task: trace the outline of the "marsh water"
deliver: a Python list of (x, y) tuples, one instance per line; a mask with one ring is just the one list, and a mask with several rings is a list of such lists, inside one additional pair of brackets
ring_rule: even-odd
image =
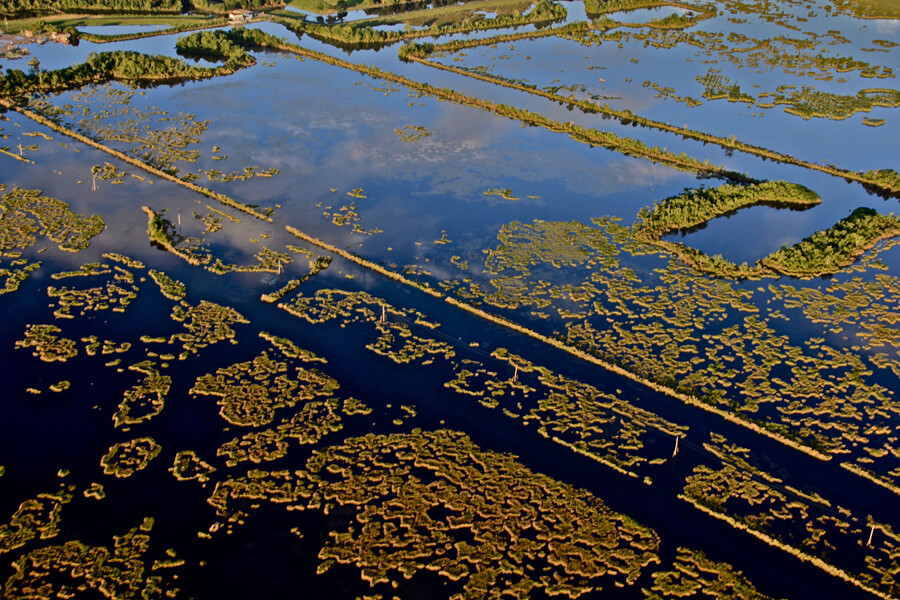
[[(896, 597), (900, 410), (898, 403), (898, 248), (884, 240), (832, 276), (732, 281), (692, 270), (661, 250), (641, 246), (629, 236), (640, 210), (692, 188), (721, 186), (723, 182), (574, 140), (566, 135), (296, 54), (254, 51), (257, 64), (225, 77), (144, 88), (113, 82), (31, 100), (31, 108), (80, 133), (269, 214), (272, 220), (258, 219), (136, 167), (10, 110), (3, 115), (1, 147), (32, 162), (0, 155), (0, 183), (64, 201), (75, 214), (101, 216), (106, 228), (75, 254), (42, 232), (20, 255), (5, 253), (0, 268), (22, 258), (41, 263), (17, 289), (1, 295), (3, 384), (0, 420), (0, 531), (21, 536), (0, 549), (0, 583), (11, 598), (42, 564), (54, 589), (101, 594), (91, 578), (69, 580), (67, 562), (47, 563), (39, 551), (74, 540), (99, 548), (153, 517), (145, 569), (182, 598), (317, 597), (481, 597), (445, 566), (421, 567), (369, 584), (373, 558), (326, 559), (325, 547), (339, 553), (377, 521), (388, 538), (409, 544), (368, 548), (386, 564), (430, 563), (406, 517), (393, 521), (406, 487), (368, 505), (325, 491), (319, 501), (280, 500), (273, 487), (227, 497), (227, 511), (210, 500), (233, 481), (278, 481), (313, 467), (310, 458), (363, 435), (409, 437), (444, 429), (462, 432), (485, 454), (510, 454), (528, 470), (575, 489), (653, 532), (659, 541), (633, 578), (613, 580), (617, 569), (578, 580), (581, 598), (643, 598), (642, 589), (670, 598), (656, 573), (673, 571), (679, 549), (703, 552), (727, 578), (736, 575), (773, 599)], [(898, 90), (900, 21), (839, 15), (828, 1), (745, 3), (714, 2), (718, 13), (683, 30), (652, 29), (645, 24), (689, 9), (667, 7), (607, 15), (629, 25), (577, 41), (555, 35), (479, 46), (432, 57), (439, 63), (575, 94), (642, 116), (855, 171), (898, 168), (899, 102), (846, 115), (847, 100), (865, 89)], [(664, 239), (748, 265), (834, 225), (861, 206), (896, 213), (897, 195), (873, 193), (857, 182), (588, 113), (532, 94), (397, 58), (397, 46), (351, 52), (295, 35), (274, 22), (251, 25), (313, 50), (464, 94), (628, 137), (765, 181), (784, 180), (813, 189), (823, 202), (804, 211), (753, 206)], [(241, 379), (222, 370), (263, 354), (287, 363), (286, 374), (314, 368), (339, 384), (331, 398), (360, 400), (370, 412), (343, 411), (336, 426), (256, 443), (256, 455), (228, 462), (232, 439), (297, 426), (303, 402), (274, 403), (272, 420), (236, 422), (221, 411), (254, 384), (251, 377), (220, 394), (198, 392), (203, 376)], [(463, 562), (472, 573), (493, 572), (493, 598), (514, 580), (495, 559), (494, 540), (472, 525), (428, 530), (424, 536), (449, 555), (466, 544), (490, 549)], [(176, 56), (174, 33), (124, 43), (29, 46), (45, 71), (79, 63), (90, 53), (121, 49)], [(15, 517), (28, 500), (56, 493), (63, 486), (71, 495), (58, 509), (59, 525), (31, 538)], [(131, 392), (149, 399), (143, 362), (171, 380), (161, 405), (133, 424), (113, 421)], [(670, 367), (676, 381), (702, 372), (698, 390), (721, 393), (718, 414), (660, 392), (639, 379), (665, 381)], [(177, 247), (244, 270), (216, 274), (150, 241), (144, 206), (166, 219)], [(206, 301), (234, 309), (244, 318), (227, 323), (234, 335), (210, 336), (176, 315)], [(806, 86), (825, 94), (841, 118), (792, 114), (760, 93), (787, 95)], [(118, 444), (149, 437), (162, 449), (122, 477), (100, 463)], [(50, 324), (79, 351), (68, 359), (49, 361), (25, 343), (34, 324)], [(556, 568), (553, 543), (525, 559), (535, 597), (546, 597)], [(439, 291), (439, 299), (291, 234), (287, 226)], [(714, 70), (757, 102), (704, 98), (701, 78)], [(707, 511), (698, 510), (687, 482), (707, 469), (727, 473), (709, 488)], [(191, 450), (211, 468), (200, 479), (178, 480), (176, 454)], [(259, 300), (308, 273), (319, 255), (333, 260), (274, 304)], [(306, 363), (259, 336), (262, 331), (287, 340), (326, 361)], [(137, 295), (122, 309), (60, 289), (116, 295), (121, 287)], [(545, 342), (554, 339), (637, 374), (627, 377)], [(525, 328), (531, 336), (459, 308), (445, 298), (460, 300)], [(183, 301), (165, 297), (150, 269), (185, 284)], [(533, 364), (573, 383), (560, 405), (543, 403), (558, 390)], [(723, 412), (772, 427), (779, 439), (722, 417)], [(90, 336), (129, 348), (90, 355)], [(52, 278), (90, 263), (107, 265), (96, 275)], [(340, 294), (372, 299), (329, 314)], [(836, 71), (828, 57), (851, 57), (868, 65)], [(466, 394), (449, 385), (465, 370), (476, 373)], [(502, 517), (510, 499), (491, 496), (483, 500)], [(785, 437), (827, 454), (823, 461), (784, 442)], [(583, 4), (569, 2), (569, 23), (586, 19)], [(359, 455), (349, 463), (367, 472), (381, 463)], [(263, 265), (264, 248), (284, 256), (275, 268)], [(1, 68), (28, 69), (21, 59), (0, 61)], [(841, 467), (842, 462), (864, 469), (881, 483)], [(104, 498), (84, 493), (100, 482)], [(547, 517), (566, 523), (565, 508)], [(457, 460), (486, 461), (473, 451)], [(116, 174), (96, 176), (107, 162)], [(482, 509), (474, 523), (496, 516)], [(198, 335), (193, 351), (183, 335)]]

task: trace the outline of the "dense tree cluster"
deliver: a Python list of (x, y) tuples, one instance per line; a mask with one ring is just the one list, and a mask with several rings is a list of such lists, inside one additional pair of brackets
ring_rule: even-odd
[(33, 93), (59, 92), (84, 86), (114, 80), (136, 82), (156, 82), (177, 81), (185, 79), (202, 79), (230, 73), (256, 63), (255, 59), (244, 50), (242, 46), (264, 47), (279, 44), (279, 39), (259, 31), (240, 28), (233, 31), (203, 31), (180, 39), (176, 45), (179, 52), (224, 61), (222, 66), (212, 68), (189, 64), (180, 59), (161, 55), (152, 56), (130, 51), (114, 51), (89, 55), (84, 63), (61, 69), (49, 71), (32, 70), (27, 74), (17, 69), (9, 69), (4, 77), (0, 77), (0, 95), (10, 97)]
[(893, 215), (882, 215), (872, 208), (860, 207), (829, 229), (817, 232), (789, 248), (783, 248), (761, 261), (767, 267), (788, 274), (822, 275), (834, 272), (838, 269), (852, 264), (853, 260), (879, 241), (900, 235), (900, 219)]
[(116, 13), (161, 13), (178, 14), (193, 10), (221, 13), (240, 8), (249, 8), (256, 9), (273, 6), (283, 6), (285, 2), (260, 0), (92, 0), (0, 0), (0, 15), (11, 17), (16, 16), (26, 17), (61, 12)]
[(186, 9), (181, 0), (0, 0), (0, 14), (11, 16), (26, 16), (56, 12), (84, 11), (105, 13), (110, 12), (124, 12), (181, 13)]

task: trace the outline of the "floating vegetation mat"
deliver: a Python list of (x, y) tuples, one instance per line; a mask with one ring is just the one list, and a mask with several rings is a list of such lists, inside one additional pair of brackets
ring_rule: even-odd
[[(825, 498), (793, 488), (775, 475), (752, 464), (749, 450), (728, 443), (724, 437), (712, 433), (710, 442), (703, 446), (722, 462), (711, 467), (701, 465), (687, 478), (682, 498), (697, 507), (727, 522), (736, 528), (748, 531), (764, 541), (799, 557), (882, 598), (895, 597), (900, 590), (897, 578), (900, 573), (896, 560), (900, 547), (900, 538), (890, 526), (861, 518), (842, 506), (834, 505)], [(868, 542), (864, 544), (865, 561), (858, 559), (859, 548), (868, 536)], [(877, 533), (879, 542), (872, 543)]]
[(501, 410), (506, 416), (521, 421), (523, 425), (535, 424), (539, 434), (630, 477), (644, 473), (644, 483), (651, 483), (650, 467), (663, 464), (674, 455), (675, 441), (687, 432), (687, 428), (667, 421), (612, 394), (604, 393), (590, 385), (558, 375), (547, 369), (501, 349), (493, 353), (493, 357), (508, 364), (501, 369), (505, 377), (469, 358), (456, 367), (456, 379), (444, 384), (462, 394), (474, 398), (487, 407)]
[(175, 575), (159, 571), (160, 567), (168, 568), (181, 566), (184, 561), (150, 562), (145, 558), (150, 540), (148, 533), (153, 527), (153, 519), (145, 519), (142, 524), (119, 536), (114, 536), (112, 546), (92, 546), (76, 540), (32, 550), (13, 562), (15, 572), (7, 581), (3, 589), (5, 597), (11, 599), (49, 599), (94, 593), (109, 597), (178, 597), (178, 588), (175, 584)]
[(642, 590), (648, 600), (661, 600), (671, 598), (727, 598), (735, 600), (769, 600), (769, 597), (759, 593), (753, 585), (730, 565), (712, 561), (702, 552), (680, 547), (672, 571), (654, 572), (654, 584), (650, 590)]
[(427, 432), (417, 430), (409, 434), (373, 435), (348, 439), (341, 444), (315, 451), (303, 471), (251, 471), (245, 476), (217, 484), (209, 503), (230, 520), (240, 520), (251, 503), (270, 502), (293, 510), (330, 512), (339, 507), (352, 508), (345, 528), (336, 528), (319, 553), (321, 574), (336, 564), (352, 565), (374, 590), (388, 590), (399, 582), (430, 571), (454, 586), (453, 598), (500, 597), (500, 592), (524, 599), (540, 589), (576, 598), (594, 590), (634, 583), (646, 566), (658, 562), (656, 534), (625, 516), (614, 512), (593, 496), (528, 470), (509, 456), (480, 449), (463, 434), (446, 430)]
[[(378, 8), (381, 14), (345, 23), (341, 14), (316, 19), (261, 8), (268, 23), (157, 41), (220, 67), (115, 50), (69, 69), (46, 70), (38, 61), (0, 76), (0, 218), (0, 299), (4, 320), (4, 392), (0, 408), (0, 597), (13, 599), (233, 597), (438, 598), (725, 598), (900, 597), (900, 527), (894, 509), (900, 490), (900, 281), (894, 272), (900, 227), (890, 202), (900, 188), (895, 165), (881, 164), (900, 104), (895, 71), (897, 47), (879, 22), (854, 29), (852, 18), (890, 16), (889, 2), (724, 0), (714, 7), (648, 0), (586, 1), (590, 21), (575, 21), (578, 6), (501, 0), (477, 5)], [(801, 211), (778, 223), (780, 239), (740, 265), (723, 255), (781, 217), (775, 210)], [(294, 33), (367, 50), (344, 59), (266, 34), (285, 26)], [(830, 130), (850, 141), (822, 148), (861, 170), (840, 169), (803, 140), (822, 140)], [(737, 140), (740, 132), (817, 154), (809, 159)], [(784, 132), (747, 131), (745, 112), (785, 126)], [(276, 81), (293, 104), (255, 94)], [(425, 37), (376, 58), (370, 48)], [(414, 80), (424, 77), (465, 84), (455, 91)], [(501, 31), (439, 41), (438, 34), (488, 31)], [(224, 22), (191, 20), (168, 32)], [(110, 75), (149, 86), (109, 83)], [(89, 71), (94, 83), (73, 89)]]
[[(797, 337), (783, 332), (780, 324), (794, 318), (785, 313), (802, 305), (798, 298), (820, 294), (812, 284), (803, 293), (788, 285), (751, 286), (724, 279), (710, 279), (705, 272), (674, 260), (666, 267), (642, 274), (621, 264), (661, 250), (641, 224), (629, 229), (609, 219), (595, 219), (592, 225), (538, 221), (532, 224), (512, 223), (501, 228), (498, 247), (489, 251), (484, 263), (486, 283), (475, 279), (446, 286), (467, 302), (482, 302), (500, 310), (530, 311), (530, 317), (561, 326), (568, 345), (625, 368), (649, 380), (696, 399), (695, 403), (736, 415), (750, 426), (773, 432), (784, 443), (824, 456), (850, 455), (854, 471), (897, 490), (899, 458), (878, 448), (893, 448), (891, 423), (898, 415), (891, 389), (880, 382), (897, 376), (896, 340), (891, 316), (876, 324), (874, 315), (885, 315), (882, 303), (872, 307), (865, 337), (875, 342), (847, 348), (826, 343), (826, 338), (839, 331), (842, 312), (813, 309), (823, 327), (822, 337)], [(836, 246), (861, 240), (840, 224), (828, 232)], [(884, 298), (880, 285), (894, 285), (892, 277), (880, 276), (866, 288)], [(669, 219), (664, 212), (642, 213), (648, 228)], [(786, 300), (780, 307), (755, 300), (769, 293)], [(672, 223), (695, 224), (695, 218), (673, 218)], [(872, 351), (890, 340), (890, 352)], [(840, 286), (849, 277), (844, 274), (831, 285)], [(798, 300), (788, 300), (781, 290), (790, 291)], [(808, 242), (797, 245), (799, 255)], [(680, 260), (682, 251), (672, 253)]]
[(42, 195), (41, 190), (28, 190), (16, 188), (0, 197), (0, 249), (4, 252), (27, 249), (34, 245), (42, 235), (58, 244), (60, 251), (77, 252), (86, 248), (91, 238), (102, 232), (105, 226), (102, 218), (98, 215), (89, 216), (73, 213), (66, 202)]

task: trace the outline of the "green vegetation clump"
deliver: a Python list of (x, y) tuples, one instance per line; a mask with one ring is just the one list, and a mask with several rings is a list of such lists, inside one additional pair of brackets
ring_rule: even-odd
[(237, 69), (253, 64), (255, 59), (248, 55), (244, 61), (231, 61), (220, 67), (210, 68), (190, 65), (182, 60), (162, 55), (151, 56), (133, 51), (120, 50), (89, 55), (84, 63), (60, 69), (26, 74), (17, 69), (8, 70), (6, 75), (0, 78), (0, 95), (8, 98), (19, 97), (35, 93), (57, 93), (80, 88), (86, 85), (102, 83), (114, 80), (129, 82), (161, 83), (182, 81), (188, 79), (203, 79), (232, 73)]
[(119, 253), (105, 252), (102, 257), (115, 262), (119, 262), (132, 269), (142, 269), (146, 266), (142, 262)]
[(398, 136), (401, 141), (406, 142), (414, 142), (431, 136), (433, 132), (422, 126), (407, 125), (399, 129), (394, 129), (394, 133)]
[(62, 507), (73, 499), (71, 489), (62, 486), (56, 493), (40, 493), (36, 497), (22, 502), (7, 524), (0, 525), (0, 556), (23, 546), (30, 541), (37, 538), (43, 540), (52, 538), (59, 534), (60, 514)]
[[(56, 304), (51, 304), (51, 308), (55, 308), (54, 316), (58, 318), (73, 318), (73, 313), (83, 315), (87, 313), (105, 310), (111, 310), (115, 312), (124, 312), (130, 303), (137, 298), (138, 288), (134, 283), (134, 273), (115, 265), (115, 274), (112, 280), (107, 282), (105, 286), (99, 286), (83, 289), (71, 287), (62, 287), (48, 286), (47, 293), (49, 297), (56, 300)], [(82, 273), (87, 276), (99, 273), (105, 274), (112, 272), (106, 269), (99, 271), (86, 270), (82, 269)], [(90, 268), (91, 264), (84, 267)]]
[(832, 0), (832, 4), (839, 13), (848, 14), (858, 18), (873, 19), (896, 19), (900, 18), (900, 7), (892, 0)]
[(29, 263), (27, 260), (17, 259), (10, 262), (9, 266), (3, 266), (3, 261), (0, 259), (0, 282), (2, 282), (2, 287), (0, 287), (0, 295), (18, 290), (22, 283), (30, 277), (31, 273), (40, 267), (42, 263), (38, 262)]
[(166, 397), (170, 389), (172, 380), (170, 376), (161, 374), (150, 360), (133, 365), (128, 368), (145, 376), (141, 382), (126, 391), (117, 411), (113, 418), (116, 427), (141, 423), (157, 415), (163, 410)]
[(424, 358), (421, 364), (425, 365), (430, 364), (438, 357), (449, 359), (456, 355), (451, 344), (433, 339), (414, 335), (406, 323), (389, 321), (381, 321), (376, 323), (375, 327), (380, 334), (377, 341), (366, 345), (366, 348), (382, 356), (386, 356), (398, 364), (412, 363)]
[(0, 15), (11, 16), (41, 14), (78, 11), (82, 12), (119, 13), (164, 13), (177, 14), (182, 12), (183, 8), (182, 3), (177, 0), (1, 0), (0, 5)]
[(54, 325), (45, 325), (35, 324), (26, 326), (25, 338), (14, 343), (16, 348), (34, 348), (33, 355), (45, 362), (64, 362), (78, 354), (76, 343), (73, 339), (61, 337), (57, 334), (61, 333), (61, 329)]
[(643, 8), (649, 8), (673, 4), (668, 0), (585, 0), (585, 9), (587, 14), (593, 18), (608, 13), (635, 10)]
[(308, 363), (316, 362), (326, 364), (327, 360), (306, 349), (298, 347), (295, 343), (286, 338), (282, 338), (263, 331), (258, 335), (270, 343), (282, 354), (288, 358), (295, 358)]
[(654, 583), (650, 590), (643, 589), (646, 600), (664, 600), (672, 598), (696, 598), (730, 600), (772, 600), (767, 596), (761, 594), (742, 574), (727, 563), (718, 563), (709, 559), (703, 552), (679, 546), (672, 570), (653, 573)]
[(184, 297), (186, 293), (186, 286), (181, 282), (171, 278), (163, 272), (152, 269), (149, 272), (149, 274), (159, 287), (162, 294), (167, 298), (174, 301), (181, 301)]
[(72, 212), (66, 202), (42, 195), (41, 190), (30, 190), (15, 188), (0, 197), (0, 251), (5, 252), (16, 249), (25, 250), (36, 242), (39, 234), (45, 236), (57, 243), (60, 250), (71, 252), (77, 252), (88, 247), (90, 239), (102, 232), (106, 228), (103, 219), (98, 215), (86, 216)]
[(161, 452), (161, 446), (150, 437), (142, 437), (111, 446), (108, 453), (101, 459), (100, 463), (106, 475), (113, 475), (118, 478), (126, 478), (143, 469)]
[(196, 480), (204, 485), (209, 479), (209, 475), (217, 470), (209, 464), (202, 460), (195, 451), (187, 450), (189, 451), (181, 451), (176, 454), (173, 467), (169, 469), (178, 481), (183, 481)]
[[(509, 417), (518, 420), (524, 425), (536, 425), (539, 434), (627, 476), (638, 478), (640, 469), (664, 462), (671, 452), (668, 441), (686, 434), (687, 428), (665, 420), (615, 395), (602, 392), (593, 386), (557, 374), (503, 349), (492, 352), (492, 357), (507, 363), (503, 368), (488, 367), (470, 359), (453, 366), (456, 379), (443, 385), (463, 395), (477, 399), (480, 404), (489, 408), (501, 410)], [(656, 444), (661, 439), (668, 440), (663, 444)]]
[(248, 461), (258, 463), (276, 460), (286, 456), (291, 438), (301, 445), (310, 445), (318, 443), (327, 435), (341, 430), (340, 401), (336, 398), (330, 398), (324, 401), (308, 401), (289, 418), (285, 418), (275, 427), (252, 432), (224, 443), (217, 451), (217, 455), (226, 457), (228, 466), (234, 467), (241, 462)]
[(93, 595), (114, 598), (128, 598), (177, 597), (177, 582), (173, 576), (163, 577), (158, 570), (153, 570), (144, 555), (148, 552), (150, 541), (148, 533), (152, 527), (152, 519), (145, 519), (143, 524), (122, 535), (114, 536), (111, 548), (104, 546), (91, 546), (76, 540), (59, 545), (47, 546), (29, 551), (11, 563), (15, 571), (3, 585), (4, 598), (11, 600), (48, 600), (90, 591)]
[(182, 301), (182, 304), (174, 306), (171, 315), (172, 319), (183, 324), (188, 332), (175, 334), (170, 338), (169, 342), (182, 341), (185, 352), (184, 356), (188, 353), (194, 353), (212, 344), (222, 341), (228, 340), (234, 343), (235, 332), (231, 326), (237, 323), (248, 323), (250, 322), (233, 308), (204, 300), (194, 307)]
[(329, 397), (339, 387), (336, 381), (316, 369), (297, 367), (292, 378), (288, 373), (288, 363), (271, 359), (265, 351), (251, 361), (239, 363), (218, 369), (215, 373), (200, 376), (191, 390), (192, 394), (217, 397), (221, 416), (231, 424), (241, 426), (260, 426), (270, 424), (274, 419), (276, 409), (294, 406), (298, 403), (308, 402), (320, 396)]
[(799, 209), (815, 205), (822, 202), (813, 191), (801, 186), (780, 181), (741, 186), (726, 185), (710, 189), (690, 190), (660, 202), (650, 212), (645, 208), (640, 211), (634, 228), (637, 238), (671, 252), (697, 270), (721, 277), (740, 278), (756, 278), (777, 273), (808, 278), (833, 274), (851, 265), (856, 259), (881, 241), (900, 235), (900, 221), (892, 215), (884, 216), (872, 209), (860, 208), (827, 230), (819, 232), (790, 247), (786, 247), (758, 261), (754, 266), (736, 265), (719, 256), (711, 256), (680, 243), (664, 241), (660, 239), (664, 234), (687, 230), (742, 208), (758, 204)]
[(203, 57), (213, 60), (224, 60), (224, 70), (233, 72), (256, 63), (255, 59), (246, 52), (246, 48), (257, 48), (276, 47), (284, 42), (280, 39), (257, 29), (236, 28), (228, 30), (202, 31), (177, 39), (176, 48), (179, 54), (191, 57)]
[(400, 31), (376, 29), (372, 26), (388, 21), (382, 18), (377, 22), (343, 23), (329, 25), (311, 21), (282, 18), (274, 19), (299, 35), (305, 34), (317, 39), (335, 42), (351, 46), (381, 45), (398, 42), (406, 39), (480, 31), (531, 24), (538, 24), (554, 22), (566, 18), (567, 11), (561, 4), (544, 0), (539, 0), (527, 14), (517, 14), (501, 15), (491, 18), (476, 17), (459, 23), (433, 24), (429, 27)]

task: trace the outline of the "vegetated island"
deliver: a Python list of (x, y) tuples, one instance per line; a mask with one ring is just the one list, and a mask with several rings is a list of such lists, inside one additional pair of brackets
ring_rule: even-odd
[(755, 205), (766, 205), (781, 208), (804, 209), (819, 204), (821, 200), (816, 193), (803, 186), (783, 181), (772, 181), (755, 184), (723, 186), (691, 190), (659, 202), (652, 211), (642, 208), (633, 230), (638, 238), (668, 251), (696, 269), (715, 276), (733, 278), (755, 278), (784, 275), (807, 278), (831, 275), (849, 266), (860, 256), (880, 242), (900, 235), (900, 220), (892, 214), (882, 215), (873, 209), (861, 207), (827, 230), (820, 231), (790, 247), (785, 247), (749, 266), (745, 263), (738, 265), (718, 255), (711, 256), (681, 243), (661, 239), (665, 234), (692, 229), (718, 217), (726, 216), (740, 209)]

